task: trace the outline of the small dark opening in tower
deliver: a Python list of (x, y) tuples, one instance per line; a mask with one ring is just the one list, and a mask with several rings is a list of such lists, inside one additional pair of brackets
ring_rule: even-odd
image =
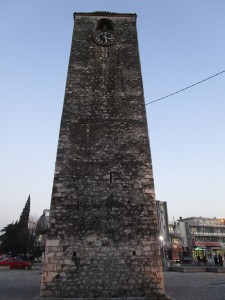
[(110, 171), (110, 183), (112, 183), (113, 179), (112, 177), (112, 173)]
[(101, 19), (98, 21), (96, 30), (114, 30), (114, 26), (113, 22), (109, 19), (102, 18), (104, 19)]
[(78, 254), (76, 252), (73, 252), (73, 257), (74, 257)]
[(136, 256), (136, 251), (132, 251), (133, 256)]

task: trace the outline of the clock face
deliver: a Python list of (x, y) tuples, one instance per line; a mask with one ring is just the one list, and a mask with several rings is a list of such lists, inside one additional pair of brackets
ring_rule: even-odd
[(95, 35), (95, 40), (97, 44), (107, 46), (112, 45), (115, 39), (115, 35), (113, 33), (105, 31), (101, 32), (100, 32)]

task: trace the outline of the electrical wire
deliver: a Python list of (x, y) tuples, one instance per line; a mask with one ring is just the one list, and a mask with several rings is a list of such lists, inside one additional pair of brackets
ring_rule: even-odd
[(193, 87), (201, 83), (206, 81), (223, 73), (225, 73), (225, 70), (222, 71), (207, 78), (191, 85), (175, 92), (163, 97), (157, 99), (149, 102), (145, 104), (146, 106), (153, 103), (164, 99), (172, 96), (181, 92), (183, 92), (183, 91)]

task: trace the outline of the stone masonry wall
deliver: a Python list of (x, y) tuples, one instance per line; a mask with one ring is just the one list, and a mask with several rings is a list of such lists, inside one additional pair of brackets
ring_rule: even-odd
[[(157, 220), (151, 159), (143, 92), (136, 28), (136, 15), (101, 13), (86, 14), (78, 13), (75, 17), (75, 22), (60, 131), (52, 196), (49, 227), (41, 289), (41, 295), (44, 299), (49, 297), (62, 298), (85, 298), (140, 297), (163, 293), (163, 285), (161, 261), (159, 252)], [(104, 18), (113, 21), (116, 40), (112, 46), (105, 47), (95, 44), (93, 37), (98, 21)]]

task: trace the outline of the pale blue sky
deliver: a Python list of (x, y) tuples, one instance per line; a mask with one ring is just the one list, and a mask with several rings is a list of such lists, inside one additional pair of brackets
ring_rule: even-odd
[[(58, 137), (73, 27), (73, 12), (111, 11), (138, 13), (137, 24), (146, 103), (176, 91), (219, 72), (225, 70), (225, 0), (219, 0), (163, 0), (54, 0), (8, 0), (0, 2), (0, 102), (0, 134), (1, 140), (0, 155), (1, 159), (0, 170), (1, 190), (0, 229), (9, 223), (18, 219), (30, 192), (31, 195), (31, 214), (40, 216), (43, 210), (50, 207), (51, 194)], [(183, 216), (225, 217), (225, 194), (224, 190), (225, 156), (225, 72), (223, 74), (184, 92), (159, 102), (147, 106), (147, 113), (154, 171), (157, 200), (167, 201), (170, 220)]]

